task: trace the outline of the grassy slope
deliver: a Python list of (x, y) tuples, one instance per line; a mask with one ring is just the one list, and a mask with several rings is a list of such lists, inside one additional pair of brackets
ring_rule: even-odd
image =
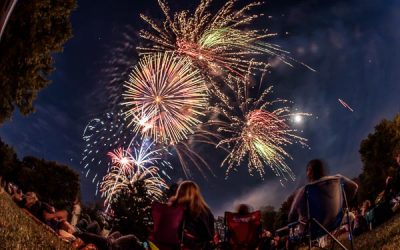
[[(387, 222), (371, 231), (365, 233), (359, 236), (354, 238), (354, 250), (396, 250), (400, 249), (400, 214), (397, 214)], [(339, 239), (344, 245), (350, 249), (350, 243), (347, 239), (347, 233), (346, 235), (342, 235)], [(302, 250), (309, 249), (306, 247), (301, 247)], [(337, 246), (333, 249), (342, 249)]]
[(11, 199), (9, 195), (0, 191), (0, 249), (71, 249), (70, 245), (62, 241), (57, 237), (23, 213)]
[(371, 231), (363, 234), (356, 238), (355, 239), (355, 249), (376, 249), (395, 250), (400, 249), (400, 214), (397, 214), (387, 222)]

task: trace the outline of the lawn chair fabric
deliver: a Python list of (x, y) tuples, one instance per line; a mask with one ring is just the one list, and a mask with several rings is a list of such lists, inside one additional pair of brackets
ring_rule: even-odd
[(248, 214), (242, 215), (237, 213), (225, 212), (225, 219), (226, 223), (228, 240), (233, 249), (252, 249), (252, 247), (256, 247), (258, 243), (261, 225), (261, 211), (256, 211)]
[(180, 206), (170, 206), (166, 204), (155, 202), (152, 206), (152, 216), (154, 224), (153, 231), (149, 239), (161, 250), (166, 249), (175, 249), (180, 246), (181, 238), (182, 227), (184, 212), (184, 208)]

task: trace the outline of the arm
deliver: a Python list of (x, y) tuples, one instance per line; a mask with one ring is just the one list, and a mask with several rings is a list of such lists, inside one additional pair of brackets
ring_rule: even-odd
[(348, 178), (343, 176), (339, 176), (342, 178), (342, 181), (346, 195), (346, 196), (349, 200), (353, 199), (356, 193), (357, 193), (358, 187), (357, 183), (356, 183)]
[(305, 188), (303, 187), (297, 191), (290, 209), (288, 216), (288, 221), (289, 223), (294, 221), (297, 219), (299, 219), (306, 214), (306, 207), (305, 192)]

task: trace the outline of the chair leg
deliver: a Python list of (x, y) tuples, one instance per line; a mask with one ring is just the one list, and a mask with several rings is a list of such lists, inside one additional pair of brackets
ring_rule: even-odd
[[(330, 233), (323, 225), (319, 223), (316, 219), (312, 218), (312, 221), (315, 223), (330, 236), (342, 249), (347, 250), (348, 250), (341, 242), (337, 240), (335, 236)], [(311, 237), (310, 238), (311, 240)]]

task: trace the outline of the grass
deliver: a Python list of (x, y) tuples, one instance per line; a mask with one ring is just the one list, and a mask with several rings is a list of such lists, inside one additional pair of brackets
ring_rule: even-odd
[[(371, 231), (366, 232), (357, 237), (354, 238), (354, 250), (396, 250), (400, 249), (400, 214), (397, 214), (385, 223), (377, 227)], [(349, 250), (350, 248), (350, 243), (347, 239), (348, 235), (345, 234), (338, 238)], [(300, 247), (301, 250), (308, 249), (307, 247)], [(342, 249), (336, 245), (335, 249)], [(316, 247), (312, 249), (317, 249)]]
[(396, 250), (400, 249), (400, 214), (397, 214), (385, 223), (381, 225), (373, 230), (363, 234), (355, 238), (355, 249), (373, 249), (392, 250)]
[(41, 225), (36, 222), (29, 217), (14, 203), (9, 195), (4, 192), (2, 192), (0, 187), (0, 249), (72, 249), (70, 245), (64, 242)]

